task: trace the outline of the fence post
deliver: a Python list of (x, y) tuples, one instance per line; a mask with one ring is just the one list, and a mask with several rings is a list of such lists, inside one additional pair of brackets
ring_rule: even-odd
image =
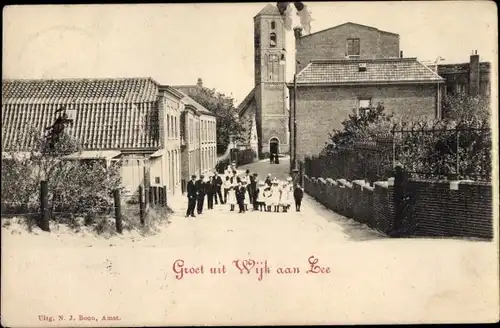
[(48, 185), (47, 181), (41, 181), (40, 186), (40, 228), (44, 231), (50, 232), (48, 206)]
[(167, 187), (165, 186), (162, 187), (163, 193), (162, 206), (166, 206), (168, 205), (167, 200)]
[(459, 131), (458, 129), (454, 130), (456, 131), (456, 170), (455, 179), (458, 180), (460, 179), (459, 174), (459, 168), (460, 164), (459, 159)]
[(116, 188), (113, 192), (114, 199), (115, 213), (116, 226), (117, 232), (121, 234), (123, 230), (123, 226), (121, 214), (121, 207), (120, 190)]
[(145, 212), (144, 193), (144, 189), (143, 185), (140, 185), (139, 188), (139, 209), (140, 221), (141, 225), (144, 225), (145, 223)]

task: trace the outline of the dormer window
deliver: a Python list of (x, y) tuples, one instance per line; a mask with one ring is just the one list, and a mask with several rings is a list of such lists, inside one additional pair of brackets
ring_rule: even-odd
[(275, 33), (271, 33), (270, 36), (270, 47), (272, 48), (276, 47), (277, 43), (277, 38)]
[(350, 57), (353, 56), (353, 57), (356, 56), (356, 57), (360, 55), (360, 39), (358, 38), (349, 38), (351, 39), (347, 39), (346, 48), (346, 56)]
[(276, 24), (273, 20), (270, 25), (270, 26), (273, 31), (276, 27)]

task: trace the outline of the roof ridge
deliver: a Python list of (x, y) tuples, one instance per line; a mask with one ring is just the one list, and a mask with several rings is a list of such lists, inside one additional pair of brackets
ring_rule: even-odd
[(139, 80), (149, 80), (154, 83), (159, 84), (157, 81), (150, 76), (145, 76), (143, 77), (112, 77), (98, 78), (96, 77), (92, 78), (88, 77), (80, 78), (3, 78), (1, 82), (39, 82), (60, 81), (73, 81), (77, 82), (84, 81), (116, 81)]
[(311, 60), (310, 64), (311, 63), (351, 63), (349, 62), (356, 63), (373, 62), (377, 63), (388, 62), (403, 62), (407, 61), (409, 62), (418, 61), (416, 57), (407, 57), (403, 58), (384, 58), (372, 59), (374, 58), (366, 59), (325, 59)]
[(379, 31), (379, 32), (393, 35), (398, 36), (399, 36), (399, 34), (382, 30), (379, 29), (375, 27), (357, 23), (348, 21), (350, 22), (347, 22), (324, 29), (316, 32), (301, 36), (301, 38), (305, 38), (310, 36), (331, 30), (345, 25), (350, 24), (356, 25), (368, 28)]

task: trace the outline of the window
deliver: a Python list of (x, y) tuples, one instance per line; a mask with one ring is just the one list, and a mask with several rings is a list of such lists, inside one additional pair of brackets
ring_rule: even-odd
[(271, 33), (270, 36), (270, 47), (272, 48), (276, 47), (277, 43), (277, 38), (275, 33)]
[(167, 114), (167, 137), (170, 138), (171, 136), (170, 118), (170, 116), (171, 115)]
[(346, 51), (346, 55), (349, 56), (359, 56), (360, 54), (360, 42), (359, 38), (354, 38), (356, 39), (347, 39)]
[(271, 29), (275, 30), (274, 29), (276, 28), (276, 24), (273, 20), (270, 25)]
[(358, 101), (358, 115), (363, 115), (367, 114), (370, 110), (371, 106), (371, 99), (367, 98), (360, 98)]

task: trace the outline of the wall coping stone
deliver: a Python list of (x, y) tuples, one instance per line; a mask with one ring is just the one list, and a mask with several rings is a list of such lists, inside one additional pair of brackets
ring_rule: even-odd
[(475, 182), (471, 180), (453, 180), (455, 181), (450, 181), (450, 190), (459, 190), (459, 184), (466, 183), (471, 183)]
[(385, 188), (387, 189), (389, 186), (389, 185), (388, 181), (378, 181), (374, 183), (374, 186), (376, 186), (380, 187)]

